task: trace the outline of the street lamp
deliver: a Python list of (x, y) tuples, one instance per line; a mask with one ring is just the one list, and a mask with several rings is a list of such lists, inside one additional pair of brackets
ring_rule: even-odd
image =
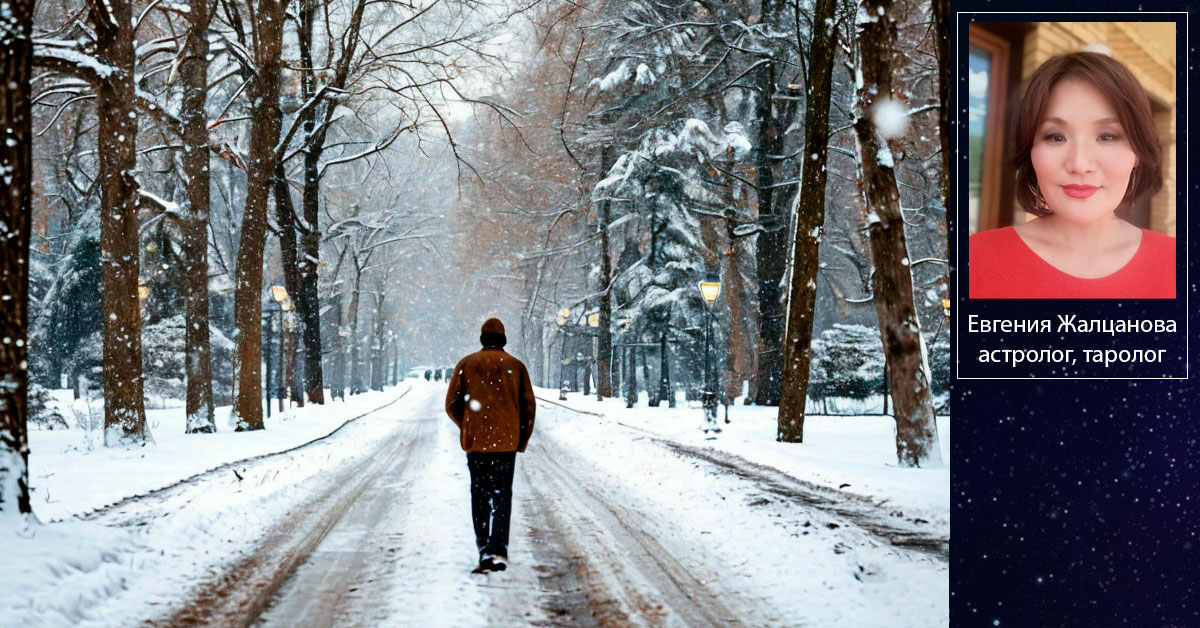
[(570, 310), (564, 307), (560, 309), (555, 320), (563, 336), (560, 352), (560, 370), (559, 374), (560, 386), (560, 391), (559, 400), (566, 400), (567, 387), (567, 383), (563, 376), (564, 367), (567, 362), (565, 355), (566, 343), (566, 333), (564, 329), (568, 322), (570, 314)]
[(277, 394), (280, 412), (284, 412), (284, 381), (283, 376), (284, 366), (284, 325), (283, 316), (284, 312), (291, 311), (293, 307), (286, 288), (280, 285), (272, 285), (271, 290), (272, 299), (278, 304), (278, 309), (272, 310), (267, 310), (267, 331), (264, 344), (266, 348), (267, 358), (266, 396), (267, 400), (267, 416), (270, 417), (270, 342), (271, 316), (279, 313), (279, 361), (277, 381)]
[(702, 395), (702, 400), (705, 418), (704, 432), (720, 432), (721, 428), (717, 425), (716, 416), (716, 393), (712, 373), (710, 353), (711, 342), (712, 312), (713, 306), (719, 295), (721, 286), (719, 276), (710, 273), (705, 280), (699, 282), (698, 286), (706, 307), (705, 312), (705, 389)]
[(588, 389), (591, 381), (592, 365), (595, 364), (595, 372), (597, 399), (601, 400), (599, 383), (601, 378), (600, 367), (598, 360), (599, 354), (598, 348), (600, 320), (600, 312), (596, 311), (588, 314), (586, 318), (587, 325), (593, 329), (590, 339), (591, 351), (591, 359), (588, 363), (588, 367), (585, 373), (585, 396), (591, 393)]

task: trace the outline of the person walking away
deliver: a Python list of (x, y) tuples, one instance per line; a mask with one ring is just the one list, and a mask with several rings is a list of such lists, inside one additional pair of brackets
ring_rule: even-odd
[(480, 563), (472, 573), (506, 570), (508, 562), (508, 545), (512, 503), (512, 486), (517, 452), (525, 452), (533, 430), (536, 405), (530, 378), (524, 364), (503, 350), (507, 342), (502, 320), (490, 318), (483, 323), (480, 338), (482, 349), (461, 359), (450, 376), (445, 404), (446, 413), (460, 430), (460, 445), (466, 453), (470, 478), (472, 517)]

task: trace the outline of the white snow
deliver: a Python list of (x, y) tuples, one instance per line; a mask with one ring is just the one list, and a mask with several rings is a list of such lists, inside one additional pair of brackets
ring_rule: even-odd
[(908, 116), (907, 109), (903, 103), (894, 99), (882, 99), (875, 104), (873, 112), (873, 121), (875, 126), (884, 137), (888, 139), (902, 137), (907, 132), (908, 124)]
[(645, 64), (641, 62), (638, 66), (636, 70), (635, 84), (641, 86), (648, 86), (654, 84), (657, 79), (653, 71)]
[[(591, 412), (602, 411), (603, 418), (544, 406), (539, 410), (543, 428), (609, 476), (614, 485), (604, 489), (671, 531), (659, 538), (675, 539), (679, 553), (721, 574), (723, 586), (742, 591), (754, 591), (785, 615), (766, 625), (948, 627), (948, 565), (929, 559), (897, 556), (887, 550), (876, 552), (857, 544), (812, 510), (796, 509), (749, 484), (694, 459), (678, 456), (650, 439), (659, 438), (693, 447), (727, 452), (801, 480), (860, 497), (930, 522), (949, 536), (949, 468), (915, 469), (897, 468), (893, 420), (885, 417), (807, 417), (804, 444), (775, 443), (775, 408), (730, 406), (731, 422), (715, 440), (704, 440), (700, 408), (626, 408), (619, 398), (599, 403), (575, 394), (564, 405)], [(949, 419), (938, 419), (944, 460), (949, 460)], [(539, 397), (554, 392), (542, 389)]]
[(59, 44), (65, 43), (74, 44), (74, 42), (61, 42), (53, 40), (47, 40), (35, 39), (34, 43), (35, 55), (53, 57), (92, 70), (100, 79), (107, 79), (118, 70), (114, 67), (100, 62), (97, 58), (78, 51), (72, 48), (65, 47)]
[[(183, 407), (145, 411), (156, 445), (136, 448), (105, 448), (98, 433), (78, 429), (62, 430), (31, 430), (29, 436), (31, 453), (29, 465), (32, 503), (35, 514), (44, 521), (59, 520), (82, 514), (132, 495), (142, 494), (219, 466), (227, 462), (288, 449), (329, 433), (347, 419), (378, 406), (395, 397), (399, 392), (370, 393), (348, 397), (347, 401), (293, 408), (284, 414), (277, 413), (278, 401), (273, 399), (272, 417), (265, 419), (266, 430), (237, 434), (219, 418), (230, 412), (227, 405), (215, 410), (218, 433), (185, 435), (186, 416)], [(72, 400), (71, 391), (53, 391), (58, 409), (71, 423), (81, 413), (101, 413), (101, 409), (96, 401)]]
[[(897, 467), (894, 418), (883, 416), (832, 416), (810, 415), (805, 418), (804, 444), (776, 443), (777, 408), (741, 405), (741, 399), (729, 407), (730, 424), (722, 425), (724, 432), (715, 440), (706, 440), (701, 428), (701, 410), (681, 400), (674, 409), (637, 407), (627, 410), (622, 400), (598, 401), (572, 393), (565, 405), (582, 411), (602, 413), (611, 422), (649, 431), (684, 444), (720, 449), (757, 463), (772, 467), (801, 479), (876, 500), (884, 500), (902, 507), (918, 510), (932, 519), (949, 523), (950, 469), (909, 469)], [(944, 460), (950, 460), (950, 417), (938, 417), (938, 430)], [(537, 395), (552, 398), (558, 392), (540, 388)], [(724, 408), (719, 408), (719, 417), (724, 417)], [(838, 489), (843, 483), (851, 486)]]
[[(420, 399), (415, 394), (338, 432), (336, 438), (259, 463), (208, 474), (164, 497), (164, 503), (134, 502), (122, 520), (74, 521), (39, 524), (19, 520), (0, 530), (0, 555), (5, 556), (5, 569), (0, 571), (0, 617), (26, 628), (45, 628), (80, 624), (119, 627), (137, 625), (180, 600), (181, 592), (243, 555), (275, 521), (305, 499), (305, 492), (293, 490), (296, 484), (327, 469), (369, 453), (371, 444), (394, 429), (396, 416)], [(79, 430), (31, 431), (31, 476), (35, 513), (41, 521), (85, 513), (93, 508), (171, 484), (205, 470), (248, 457), (287, 450), (329, 433), (349, 419), (397, 398), (409, 385), (350, 397), (347, 403), (337, 402), (273, 416), (262, 432), (183, 435), (183, 409), (147, 413), (160, 422), (158, 446), (135, 449), (88, 449)]]
[(877, 163), (881, 166), (889, 168), (894, 168), (895, 165), (892, 153), (889, 147), (885, 144), (882, 143), (877, 153)]
[(616, 69), (595, 82), (602, 91), (609, 91), (622, 84), (628, 81), (631, 75), (628, 61), (623, 61)]
[[(586, 518), (586, 503), (568, 495), (565, 503), (535, 503), (534, 494), (548, 487), (529, 485), (555, 466), (529, 467), (551, 456), (595, 498), (621, 513), (702, 581), (751, 601), (740, 616), (748, 625), (853, 627), (874, 626), (948, 627), (948, 564), (944, 559), (895, 548), (829, 512), (765, 491), (761, 485), (670, 449), (671, 444), (736, 456), (856, 501), (923, 519), (949, 536), (949, 468), (913, 469), (895, 467), (894, 427), (889, 417), (807, 417), (804, 444), (775, 443), (775, 408), (730, 406), (730, 423), (716, 440), (704, 440), (698, 407), (626, 409), (619, 398), (600, 402), (571, 393), (566, 404), (590, 415), (542, 402), (530, 451), (518, 458), (509, 571), (482, 579), (465, 575), (474, 551), (469, 521), (468, 476), (454, 426), (441, 414), (445, 383), (407, 380), (401, 387), (273, 417), (264, 432), (182, 436), (183, 409), (150, 411), (159, 445), (135, 450), (89, 449), (80, 430), (31, 433), (35, 509), (43, 520), (71, 515), (170, 483), (224, 462), (292, 447), (331, 430), (351, 416), (381, 405), (409, 386), (413, 392), (389, 409), (369, 415), (317, 445), (216, 471), (158, 496), (130, 502), (91, 521), (30, 525), (16, 519), (0, 530), (0, 553), (13, 568), (0, 571), (0, 616), (17, 625), (39, 628), (64, 625), (129, 627), (180, 605), (181, 594), (248, 556), (273, 525), (308, 501), (331, 472), (363, 466), (386, 436), (436, 433), (416, 450), (405, 473), (385, 482), (408, 502), (385, 515), (371, 544), (397, 553), (370, 560), (362, 579), (374, 588), (345, 596), (369, 610), (372, 625), (452, 625), (466, 628), (550, 623), (539, 603), (570, 592), (546, 590), (542, 576), (556, 567), (536, 544), (549, 524), (537, 515), (537, 508), (566, 509)], [(362, 530), (335, 526), (319, 553), (353, 549)], [(601, 574), (601, 581), (645, 598), (663, 585)], [(938, 423), (943, 458), (949, 460), (949, 419)], [(272, 610), (263, 615), (263, 626), (290, 625)], [(557, 399), (557, 390), (536, 389), (542, 399)], [(615, 571), (635, 569), (616, 563)]]

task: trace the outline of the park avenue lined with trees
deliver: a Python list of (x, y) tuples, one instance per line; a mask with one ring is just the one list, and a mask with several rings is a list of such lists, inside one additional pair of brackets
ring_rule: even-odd
[[(0, 0), (0, 172), (8, 192), (0, 205), (0, 326), (0, 517), (15, 518), (33, 513), (30, 432), (96, 433), (87, 450), (171, 450), (175, 429), (201, 450), (206, 439), (247, 437), (277, 429), (266, 415), (351, 419), (374, 394), (436, 386), (425, 378), (474, 350), (480, 321), (495, 314), (508, 325), (508, 351), (527, 363), (540, 398), (601, 401), (573, 409), (610, 417), (691, 417), (693, 430), (730, 431), (730, 420), (771, 421), (769, 438), (802, 452), (823, 450), (806, 436), (806, 425), (831, 414), (888, 416), (891, 472), (944, 468), (938, 414), (946, 414), (949, 376), (948, 3), (944, 0), (556, 1), (552, 0)], [(603, 502), (594, 493), (561, 516), (578, 524)], [(426, 394), (405, 430), (435, 426)], [(608, 548), (615, 553), (653, 537), (651, 525)], [(941, 532), (920, 528), (921, 539), (944, 562)], [(554, 469), (536, 465), (524, 482), (553, 484)], [(436, 432), (404, 431), (405, 441), (438, 443)], [(414, 458), (413, 469), (439, 465), (438, 458)], [(703, 624), (729, 609), (698, 610)], [(177, 405), (181, 421), (154, 418)], [(565, 434), (546, 448), (571, 447)], [(542, 497), (562, 500), (560, 485)], [(868, 536), (889, 527), (868, 522)]]

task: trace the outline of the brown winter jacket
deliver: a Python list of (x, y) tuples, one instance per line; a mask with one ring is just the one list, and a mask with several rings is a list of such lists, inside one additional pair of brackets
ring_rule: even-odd
[[(449, 382), (445, 405), (446, 412), (460, 429), (460, 445), (468, 453), (525, 451), (533, 430), (536, 405), (530, 378), (524, 364), (503, 350), (503, 327), (498, 319), (490, 319), (484, 326), (484, 349), (463, 358), (455, 367)], [(500, 342), (495, 344), (488, 341), (489, 333), (498, 335)], [(499, 333), (488, 332), (499, 327)]]

